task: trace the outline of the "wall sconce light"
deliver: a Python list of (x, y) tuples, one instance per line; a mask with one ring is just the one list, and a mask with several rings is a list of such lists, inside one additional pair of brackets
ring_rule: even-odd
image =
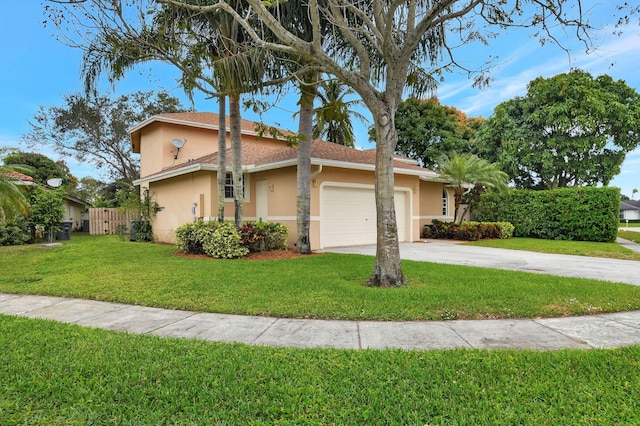
[(187, 141), (184, 138), (184, 140), (176, 138), (171, 141), (171, 143), (176, 149), (174, 160), (178, 158), (179, 153), (182, 148), (183, 148)]
[(320, 182), (318, 180), (314, 179), (313, 181), (312, 179), (312, 183), (313, 187), (319, 187)]
[(269, 184), (268, 187), (270, 192), (274, 192), (274, 184)]

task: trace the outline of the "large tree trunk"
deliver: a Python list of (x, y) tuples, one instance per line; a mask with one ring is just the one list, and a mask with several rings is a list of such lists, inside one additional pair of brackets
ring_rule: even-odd
[(376, 157), (375, 180), (375, 193), (377, 220), (377, 238), (376, 257), (373, 272), (367, 284), (368, 286), (387, 287), (405, 285), (407, 281), (402, 272), (394, 199), (394, 181), (393, 160), (394, 150), (397, 143), (397, 134), (394, 124), (394, 117), (395, 109), (384, 102), (380, 102), (381, 106), (375, 109), (374, 116), (376, 132)]
[(243, 186), (242, 163), (242, 150), (241, 146), (242, 142), (241, 129), (240, 100), (238, 95), (229, 95), (230, 124), (230, 132), (232, 155), (232, 168), (234, 195), (234, 201), (235, 213), (234, 217), (236, 227), (240, 227), (242, 222), (244, 197)]
[(297, 167), (297, 251), (302, 254), (311, 254), (310, 233), (310, 184), (311, 166), (310, 162), (312, 141), (313, 141), (313, 104), (316, 92), (316, 75), (311, 75), (311, 85), (300, 84), (301, 96), (300, 95), (299, 127), (298, 132), (300, 137), (298, 146)]
[(218, 153), (217, 191), (218, 195), (217, 209), (218, 213), (218, 221), (223, 223), (224, 219), (225, 184), (226, 180), (226, 97), (219, 97), (219, 124)]

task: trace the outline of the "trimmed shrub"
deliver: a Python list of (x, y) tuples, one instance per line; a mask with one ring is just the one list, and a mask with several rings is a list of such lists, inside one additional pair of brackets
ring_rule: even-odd
[(256, 252), (287, 249), (288, 228), (281, 224), (273, 222), (246, 222), (243, 226), (238, 229), (243, 244), (251, 252)]
[(616, 240), (619, 221), (619, 208), (620, 198), (619, 189), (615, 188), (576, 187), (558, 189), (551, 191), (516, 190), (500, 193), (483, 194), (476, 206), (475, 213), (477, 219), (483, 221), (505, 221), (515, 225), (514, 237), (530, 237), (548, 239), (611, 242)]
[(202, 248), (207, 255), (217, 258), (239, 258), (244, 256), (250, 252), (242, 243), (242, 240), (234, 223), (230, 222), (216, 222), (219, 224), (213, 230), (202, 242)]
[(513, 234), (514, 225), (506, 222), (495, 223), (479, 222), (448, 223), (434, 220), (432, 224), (425, 225), (421, 236), (424, 238), (443, 239), (449, 239), (469, 241), (474, 241), (482, 239), (495, 239), (499, 238), (503, 239), (510, 238)]
[(221, 222), (214, 221), (208, 222), (198, 221), (198, 222), (186, 224), (176, 229), (177, 248), (183, 252), (191, 254), (206, 254), (214, 257), (225, 258), (234, 258), (241, 257), (250, 252), (287, 249), (288, 228), (282, 224), (266, 222), (248, 222), (237, 230), (232, 222)]
[(31, 237), (29, 231), (27, 223), (23, 218), (20, 217), (9, 223), (4, 223), (0, 222), (0, 246), (18, 245), (22, 245), (30, 241)]
[(182, 225), (176, 230), (177, 248), (183, 252), (189, 254), (205, 254), (203, 243), (213, 232), (216, 226), (217, 227), (219, 222), (210, 222), (196, 221), (198, 222)]

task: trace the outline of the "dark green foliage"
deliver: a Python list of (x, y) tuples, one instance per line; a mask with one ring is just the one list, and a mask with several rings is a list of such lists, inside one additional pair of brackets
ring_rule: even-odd
[(506, 239), (512, 237), (514, 226), (507, 222), (490, 223), (492, 222), (478, 222), (448, 223), (434, 220), (432, 224), (425, 225), (421, 236), (424, 238), (461, 240), (466, 241), (475, 241), (483, 239)]
[(243, 226), (238, 229), (244, 246), (248, 248), (250, 252), (255, 252), (275, 250), (282, 250), (287, 249), (288, 228), (281, 224), (273, 222), (260, 222), (246, 222)]
[(475, 212), (476, 218), (481, 221), (508, 221), (515, 226), (514, 237), (530, 237), (547, 239), (610, 242), (616, 240), (619, 217), (620, 192), (617, 188), (580, 187), (543, 191), (519, 190), (482, 195)]
[(492, 116), (481, 125), (474, 141), (474, 150), (481, 158), (498, 163), (511, 178), (518, 189), (549, 189), (600, 184), (607, 185), (618, 173), (627, 153), (635, 149), (640, 142), (640, 95), (623, 81), (615, 81), (608, 75), (594, 77), (580, 69), (546, 79), (541, 77), (529, 82), (527, 96), (514, 98), (497, 106)]
[(19, 215), (14, 220), (4, 223), (0, 220), (0, 246), (21, 245), (29, 242), (30, 238), (27, 221)]
[(31, 226), (41, 226), (45, 231), (49, 242), (53, 241), (54, 233), (59, 230), (59, 226), (64, 216), (65, 212), (63, 193), (60, 189), (56, 190), (45, 190), (40, 187), (34, 187), (31, 189), (30, 200), (31, 210), (29, 218)]
[[(429, 168), (435, 167), (440, 157), (457, 153), (470, 152), (474, 135), (482, 120), (478, 118), (469, 118), (462, 112), (452, 107), (443, 105), (435, 98), (424, 100), (409, 98), (399, 104), (395, 116), (395, 125), (398, 132), (398, 141), (396, 149), (396, 153), (415, 159), (423, 166)], [(375, 140), (375, 130), (372, 126), (370, 133), (370, 138)]]
[(142, 220), (131, 220), (131, 231), (132, 241), (151, 242), (153, 241), (153, 234), (151, 222), (148, 220), (140, 219)]
[(56, 178), (62, 179), (62, 185), (68, 192), (72, 192), (76, 187), (78, 183), (78, 179), (72, 175), (67, 165), (63, 160), (55, 161), (42, 154), (32, 152), (12, 151), (4, 159), (5, 165), (22, 165), (31, 167), (34, 172), (27, 174), (33, 178), (35, 182), (40, 184), (45, 185), (49, 179)]

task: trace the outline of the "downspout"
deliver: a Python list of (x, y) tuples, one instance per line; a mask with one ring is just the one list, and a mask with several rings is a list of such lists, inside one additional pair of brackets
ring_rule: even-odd
[(310, 179), (311, 181), (321, 173), (323, 169), (323, 165), (321, 164), (319, 164), (319, 166), (318, 170), (314, 172), (310, 175)]

